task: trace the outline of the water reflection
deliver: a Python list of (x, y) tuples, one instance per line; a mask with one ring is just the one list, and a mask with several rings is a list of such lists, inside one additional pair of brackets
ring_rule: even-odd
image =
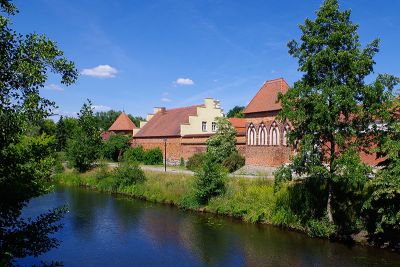
[[(71, 211), (64, 220), (65, 228), (57, 235), (63, 242), (60, 248), (47, 253), (41, 259), (48, 260), (54, 259), (63, 260), (66, 266), (231, 266), (385, 266), (397, 266), (400, 262), (400, 256), (387, 251), (357, 247), (352, 248), (322, 240), (311, 239), (301, 234), (279, 230), (273, 227), (244, 224), (235, 220), (183, 211), (173, 207), (161, 205), (79, 189), (70, 189), (60, 188), (54, 193), (33, 201), (25, 214), (34, 213), (67, 203)], [(20, 260), (22, 264), (29, 265), (36, 262), (34, 258)]]

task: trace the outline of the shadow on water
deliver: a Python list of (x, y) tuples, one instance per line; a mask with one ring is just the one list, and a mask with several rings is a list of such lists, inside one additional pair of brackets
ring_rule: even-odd
[[(400, 266), (400, 255), (383, 250), (355, 246), (351, 248), (324, 240), (312, 239), (302, 234), (281, 230), (271, 226), (246, 224), (237, 220), (210, 215), (184, 211), (170, 206), (157, 204), (75, 188), (58, 188), (55, 192), (32, 201), (24, 214), (30, 216), (53, 207), (68, 204), (71, 212), (63, 219), (65, 226), (56, 236), (63, 242), (60, 247), (45, 254), (39, 259), (48, 260), (62, 260), (66, 266), (230, 266)], [(26, 258), (18, 261), (25, 266), (38, 262), (38, 259)]]

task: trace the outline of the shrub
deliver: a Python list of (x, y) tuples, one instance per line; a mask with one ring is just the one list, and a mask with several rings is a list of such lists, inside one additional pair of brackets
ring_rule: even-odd
[(236, 152), (231, 153), (226, 159), (225, 158), (222, 164), (230, 173), (235, 171), (239, 169), (245, 165), (245, 158), (235, 151)]
[(197, 170), (195, 177), (195, 195), (197, 200), (199, 204), (206, 204), (211, 197), (222, 195), (225, 191), (226, 187), (225, 182), (225, 173), (220, 165), (216, 163), (214, 157), (207, 155), (205, 158), (202, 168)]
[(118, 135), (113, 135), (105, 142), (104, 143), (102, 149), (102, 153), (103, 157), (114, 161), (118, 161), (118, 160), (122, 155), (129, 147), (129, 143), (130, 137), (126, 136)]
[(185, 166), (185, 162), (183, 158), (181, 156), (180, 161), (180, 167), (184, 167)]
[(203, 165), (205, 157), (205, 153), (197, 153), (193, 155), (188, 159), (186, 166), (186, 168), (190, 170), (195, 171), (201, 167)]
[(329, 222), (326, 216), (325, 216), (320, 220), (312, 219), (308, 221), (307, 226), (307, 232), (309, 236), (313, 237), (324, 238), (328, 238), (333, 235), (336, 231), (335, 225), (330, 223)]
[(157, 148), (152, 149), (145, 151), (144, 158), (144, 164), (149, 165), (155, 165), (162, 164), (163, 162), (163, 157), (161, 149), (157, 147)]
[(113, 170), (111, 176), (118, 186), (129, 186), (133, 184), (140, 183), (144, 182), (146, 179), (145, 175), (143, 171), (138, 165), (137, 163), (126, 161), (120, 163), (118, 167)]
[(128, 161), (143, 162), (144, 158), (145, 152), (142, 146), (137, 146), (139, 147), (128, 148), (125, 152), (123, 157), (125, 161)]

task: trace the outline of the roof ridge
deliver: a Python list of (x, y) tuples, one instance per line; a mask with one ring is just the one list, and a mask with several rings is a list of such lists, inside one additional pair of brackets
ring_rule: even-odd
[(169, 111), (183, 109), (198, 107), (203, 106), (203, 104), (198, 104), (200, 105), (194, 105), (182, 107), (173, 108), (169, 109), (166, 109), (167, 113)]

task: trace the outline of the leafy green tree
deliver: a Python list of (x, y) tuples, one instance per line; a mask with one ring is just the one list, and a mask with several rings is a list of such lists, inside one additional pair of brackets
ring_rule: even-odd
[(226, 118), (244, 118), (243, 110), (246, 108), (243, 106), (236, 106), (234, 107), (230, 110), (228, 112), (226, 116), (228, 117)]
[(215, 157), (211, 154), (207, 153), (204, 160), (204, 163), (201, 168), (196, 170), (195, 177), (195, 184), (194, 189), (195, 197), (198, 203), (202, 205), (208, 203), (209, 199), (213, 197), (218, 196), (224, 193), (226, 189), (226, 174), (223, 168), (220, 164), (216, 163)]
[(215, 134), (210, 137), (207, 141), (207, 153), (212, 154), (217, 163), (221, 163), (230, 155), (235, 152), (237, 152), (236, 147), (236, 130), (226, 118), (222, 117), (216, 119), (217, 126), (217, 130)]
[(100, 130), (98, 129), (96, 120), (93, 114), (92, 102), (88, 99), (87, 103), (84, 103), (78, 115), (78, 120), (79, 126), (75, 132), (73, 137), (67, 142), (67, 157), (69, 160), (71, 165), (75, 168), (80, 172), (88, 171), (93, 165), (93, 163), (99, 158), (102, 143), (100, 134)]
[(130, 136), (114, 135), (112, 135), (105, 143), (104, 141), (102, 152), (104, 158), (110, 159), (114, 161), (118, 161), (118, 160), (129, 147)]
[(37, 256), (57, 246), (58, 242), (55, 238), (48, 236), (60, 228), (59, 220), (64, 213), (63, 209), (54, 209), (35, 218), (27, 219), (21, 217), (21, 211), (32, 198), (42, 195), (50, 191), (51, 187), (49, 183), (51, 171), (54, 161), (54, 138), (44, 133), (39, 135), (33, 133), (28, 130), (37, 125), (50, 115), (55, 103), (40, 96), (39, 89), (44, 87), (49, 71), (60, 74), (62, 84), (69, 85), (74, 83), (78, 74), (73, 62), (68, 61), (54, 43), (43, 35), (33, 34), (21, 35), (11, 28), (10, 19), (19, 11), (10, 1), (0, 0), (0, 136), (0, 265), (8, 266), (14, 264), (14, 259), (29, 256)]
[(372, 131), (370, 126), (374, 124), (375, 119), (389, 95), (386, 90), (387, 85), (381, 75), (371, 84), (365, 84), (365, 77), (372, 73), (375, 62), (373, 58), (379, 50), (379, 41), (375, 40), (365, 47), (361, 48), (357, 31), (358, 26), (350, 21), (350, 10), (340, 12), (338, 0), (325, 0), (317, 12), (315, 21), (306, 19), (304, 24), (300, 26), (302, 34), (300, 43), (293, 40), (288, 43), (289, 53), (294, 57), (298, 59), (299, 71), (303, 72), (303, 77), (290, 88), (286, 94), (279, 96), (283, 107), (279, 117), (283, 121), (290, 121), (294, 129), (289, 134), (289, 140), (293, 144), (297, 139), (300, 143), (297, 153), (290, 167), (298, 175), (307, 179), (322, 179), (325, 185), (324, 189), (326, 197), (326, 215), (330, 223), (343, 224), (344, 220), (341, 216), (349, 207), (348, 201), (360, 203), (360, 194), (352, 194), (351, 198), (339, 198), (347, 193), (362, 190), (369, 170), (362, 163), (356, 151), (360, 149), (369, 149)]
[[(366, 222), (366, 226), (371, 238), (378, 246), (387, 243), (391, 246), (395, 247), (400, 245), (400, 111), (400, 100), (398, 98), (387, 103), (386, 108), (388, 112), (384, 117), (385, 127), (382, 128), (381, 134), (378, 138), (378, 150), (381, 155), (385, 157), (385, 161), (382, 164), (382, 169), (378, 172), (377, 177), (369, 182), (367, 193), (368, 198), (364, 204), (362, 212)], [(399, 79), (395, 80), (396, 85)]]
[(57, 151), (63, 151), (66, 145), (67, 137), (67, 131), (66, 126), (62, 115), (56, 125), (56, 134), (55, 132), (56, 140), (56, 145)]
[[(110, 127), (121, 113), (121, 111), (109, 110), (110, 111), (100, 112), (96, 112), (95, 115), (98, 125), (99, 129), (103, 130), (104, 131), (108, 130)], [(127, 115), (138, 128), (140, 125), (140, 121), (144, 121), (145, 120), (141, 117), (135, 117), (130, 114)]]

